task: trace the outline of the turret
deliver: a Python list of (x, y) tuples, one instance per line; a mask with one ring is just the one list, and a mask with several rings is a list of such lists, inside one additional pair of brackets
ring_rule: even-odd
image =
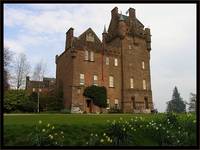
[(145, 28), (145, 37), (147, 45), (147, 50), (150, 51), (151, 49), (151, 36), (150, 29), (149, 28)]
[(75, 29), (71, 28), (66, 32), (66, 37), (65, 50), (66, 50), (72, 47), (73, 37), (73, 30)]

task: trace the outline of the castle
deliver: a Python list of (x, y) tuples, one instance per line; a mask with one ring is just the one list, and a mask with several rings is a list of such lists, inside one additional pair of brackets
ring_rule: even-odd
[(99, 112), (100, 108), (92, 103), (93, 102), (82, 95), (85, 87), (92, 85), (104, 86), (107, 90), (107, 98), (108, 108), (102, 111), (106, 111), (112, 108), (120, 109), (124, 112), (149, 112), (153, 107), (151, 86), (150, 65), (151, 38), (150, 29), (148, 28), (144, 28), (144, 25), (136, 18), (135, 9), (129, 7), (128, 16), (118, 13), (118, 9), (116, 6), (111, 12), (111, 19), (108, 30), (104, 27), (104, 30), (102, 34), (102, 42), (91, 28), (88, 29), (78, 37), (74, 37), (74, 30), (72, 27), (67, 31), (66, 36), (65, 50), (60, 56), (56, 55), (56, 88), (63, 91), (64, 102), (65, 108), (73, 110), (73, 108), (80, 108), (80, 110), (88, 112)]

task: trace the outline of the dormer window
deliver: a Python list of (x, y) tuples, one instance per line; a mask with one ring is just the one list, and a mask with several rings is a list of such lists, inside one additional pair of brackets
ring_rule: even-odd
[(94, 35), (92, 33), (88, 33), (87, 35), (86, 33), (86, 41), (93, 42), (94, 42)]

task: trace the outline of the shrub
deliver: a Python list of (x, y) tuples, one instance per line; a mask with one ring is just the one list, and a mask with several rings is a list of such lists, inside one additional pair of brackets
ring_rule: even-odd
[(4, 111), (9, 113), (10, 112), (34, 112), (37, 108), (37, 103), (31, 99), (28, 95), (28, 93), (24, 90), (9, 90), (5, 92), (4, 99)]
[(122, 113), (122, 110), (118, 108), (112, 107), (111, 107), (108, 112), (109, 113)]
[(89, 98), (92, 99), (94, 104), (100, 107), (104, 107), (103, 108), (107, 107), (107, 92), (105, 87), (103, 85), (102, 87), (93, 85), (92, 86), (86, 87), (83, 94), (84, 96)]

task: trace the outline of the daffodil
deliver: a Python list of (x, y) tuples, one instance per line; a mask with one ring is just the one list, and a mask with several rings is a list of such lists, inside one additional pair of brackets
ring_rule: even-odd
[(100, 142), (103, 143), (104, 141), (105, 140), (101, 139)]
[(43, 129), (42, 128), (42, 132), (45, 132), (47, 130)]
[(38, 123), (41, 124), (42, 124), (42, 121), (40, 119)]

